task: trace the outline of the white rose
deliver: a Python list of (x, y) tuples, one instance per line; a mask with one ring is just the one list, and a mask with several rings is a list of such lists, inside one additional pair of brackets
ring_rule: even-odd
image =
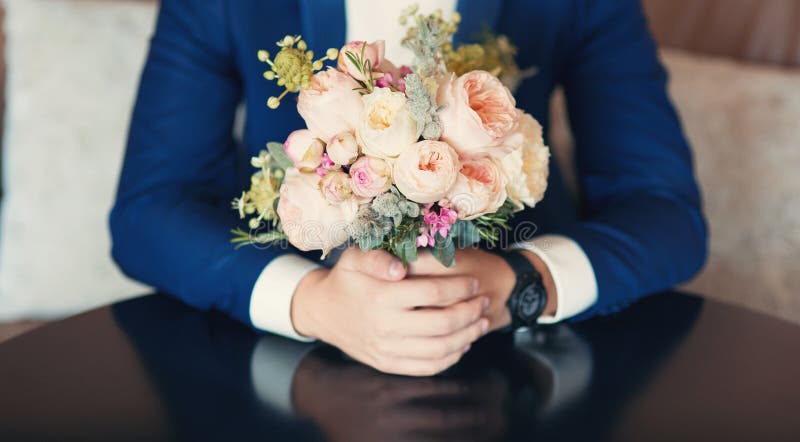
[(464, 159), (454, 186), (447, 193), (446, 197), (450, 208), (456, 210), (460, 219), (470, 220), (485, 214), (496, 212), (503, 204), (507, 197), (506, 187), (507, 179), (496, 161), (488, 157)]
[(538, 122), (529, 115), (521, 113), (518, 130), (516, 134), (522, 141), (520, 148), (512, 152), (501, 160), (502, 169), (508, 180), (507, 189), (509, 199), (521, 210), (526, 205), (532, 208), (543, 198), (547, 185), (549, 170), (549, 150), (544, 144), (542, 136), (542, 129)]
[(355, 137), (352, 132), (343, 132), (333, 137), (328, 144), (326, 150), (330, 159), (336, 164), (345, 166), (350, 164), (357, 159), (359, 149), (358, 148)]
[(433, 203), (441, 199), (454, 184), (460, 168), (458, 156), (454, 149), (447, 143), (439, 141), (424, 140), (414, 144), (400, 154), (394, 164), (393, 175), (396, 187), (410, 200), (419, 203)]
[(364, 105), (356, 131), (357, 140), (364, 154), (383, 159), (393, 159), (398, 157), (403, 151), (417, 140), (418, 136), (417, 125), (408, 107), (405, 94), (401, 92), (393, 92), (387, 88), (376, 88), (373, 92), (362, 97)]

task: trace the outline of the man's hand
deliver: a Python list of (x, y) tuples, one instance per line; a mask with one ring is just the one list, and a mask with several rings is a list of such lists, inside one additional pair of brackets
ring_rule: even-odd
[(459, 274), (406, 278), (407, 273), (398, 259), (383, 251), (365, 252), (352, 248), (344, 252), (335, 267), (329, 270), (317, 270), (308, 274), (297, 287), (292, 303), (292, 321), (298, 333), (332, 344), (359, 361), (387, 373), (421, 376), (436, 374), (455, 364), (468, 349), (471, 344), (488, 331), (489, 321), (482, 317), (489, 305), (489, 298), (477, 295), (481, 290), (478, 279), (474, 275)]
[[(506, 306), (506, 302), (516, 282), (516, 276), (506, 261), (496, 254), (475, 248), (456, 250), (455, 261), (456, 265), (451, 268), (447, 268), (437, 261), (429, 251), (420, 251), (417, 261), (410, 264), (408, 275), (419, 277), (434, 277), (467, 275), (477, 278), (479, 289), (478, 295), (485, 296), (490, 300), (490, 306), (485, 315), (490, 321), (490, 330), (495, 330), (511, 324), (511, 318)], [(537, 256), (530, 252), (522, 251), (541, 275), (548, 295), (547, 305), (542, 315), (552, 315), (556, 312), (557, 300), (553, 279), (545, 263)]]

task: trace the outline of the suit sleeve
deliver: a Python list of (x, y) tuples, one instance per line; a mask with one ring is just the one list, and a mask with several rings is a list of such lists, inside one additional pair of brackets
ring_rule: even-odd
[(575, 26), (571, 27), (573, 47), (563, 66), (563, 80), (571, 123), (576, 142), (576, 158), (581, 204), (581, 222), (564, 227), (557, 232), (576, 241), (589, 258), (596, 278), (598, 294), (597, 302), (581, 316), (615, 312), (642, 296), (667, 289), (692, 277), (703, 265), (707, 251), (707, 233), (689, 147), (683, 135), (679, 120), (667, 95), (665, 71), (661, 65), (638, 0), (602, 1), (577, 1)]
[(235, 112), (241, 98), (241, 86), (229, 45), (225, 6), (221, 0), (164, 0), (141, 79), (115, 204), (110, 216), (113, 258), (127, 275), (175, 296), (196, 308), (220, 310), (251, 326), (249, 303), (254, 283), (264, 268), (280, 251), (243, 247), (235, 252), (230, 243), (230, 229), (239, 223), (229, 201), (241, 191), (236, 169), (246, 170), (236, 151), (232, 133)]

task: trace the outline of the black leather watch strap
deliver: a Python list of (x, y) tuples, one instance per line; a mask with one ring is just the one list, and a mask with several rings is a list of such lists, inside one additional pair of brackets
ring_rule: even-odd
[(510, 313), (512, 321), (511, 328), (515, 330), (521, 327), (530, 327), (535, 325), (538, 318), (546, 306), (546, 293), (541, 276), (525, 255), (516, 250), (507, 252), (501, 255), (516, 274), (516, 282), (506, 303)]

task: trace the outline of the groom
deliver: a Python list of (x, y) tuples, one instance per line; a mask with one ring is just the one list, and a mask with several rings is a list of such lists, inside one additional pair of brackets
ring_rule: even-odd
[[(578, 319), (618, 311), (644, 295), (664, 290), (693, 276), (703, 264), (706, 253), (706, 232), (690, 151), (666, 92), (666, 78), (637, 0), (431, 0), (420, 2), (425, 13), (441, 8), (446, 17), (457, 9), (463, 18), (456, 41), (465, 41), (486, 28), (507, 36), (518, 46), (518, 65), (536, 68), (537, 74), (521, 83), (516, 96), (517, 104), (547, 126), (549, 100), (555, 86), (564, 86), (575, 141), (579, 191), (577, 204), (567, 193), (557, 167), (551, 167), (548, 194), (537, 207), (518, 214), (515, 223), (536, 223), (538, 236), (522, 240), (501, 254), (472, 248), (457, 252), (455, 268), (446, 269), (425, 253), (407, 269), (386, 252), (346, 250), (332, 268), (320, 267), (318, 254), (273, 248), (232, 250), (228, 232), (237, 220), (228, 202), (244, 185), (250, 172), (246, 158), (257, 155), (267, 141), (280, 140), (304, 124), (291, 104), (269, 111), (264, 101), (278, 91), (273, 82), (264, 81), (256, 53), (285, 34), (301, 34), (318, 53), (353, 39), (386, 40), (388, 57), (406, 64), (399, 42), (404, 34), (396, 19), (412, 1), (375, 2), (370, 0), (164, 0), (143, 74), (115, 205), (110, 217), (114, 259), (128, 275), (173, 295), (198, 308), (221, 310), (252, 327), (301, 340), (319, 339), (336, 346), (358, 360), (385, 372), (413, 375), (432, 375), (456, 363), (476, 339), (491, 330)], [(234, 138), (234, 124), (240, 104), (245, 114), (242, 140)]]

